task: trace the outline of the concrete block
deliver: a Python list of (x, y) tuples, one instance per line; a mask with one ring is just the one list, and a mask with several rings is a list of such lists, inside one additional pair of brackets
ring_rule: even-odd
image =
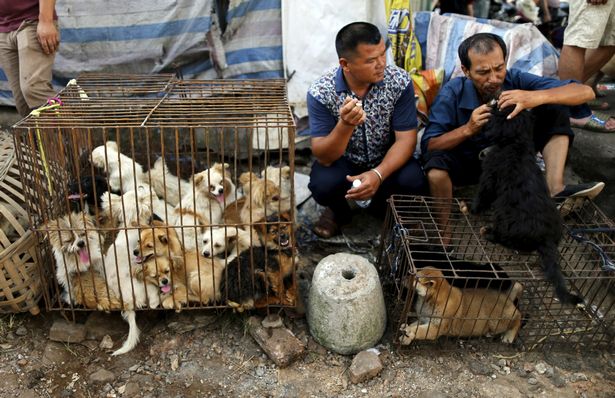
[(310, 290), (307, 315), (310, 331), (315, 340), (325, 347), (340, 354), (353, 354), (374, 346), (379, 341), (383, 334), (386, 326), (386, 310), (380, 282), (376, 269), (368, 260), (358, 255), (343, 253), (338, 253), (326, 257), (319, 263), (315, 269)]

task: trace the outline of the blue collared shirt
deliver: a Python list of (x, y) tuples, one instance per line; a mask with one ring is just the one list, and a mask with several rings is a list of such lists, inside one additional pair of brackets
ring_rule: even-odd
[[(421, 139), (421, 151), (426, 154), (429, 140), (451, 131), (465, 124), (470, 120), (473, 110), (482, 104), (473, 83), (469, 78), (462, 76), (453, 79), (443, 86), (430, 109), (429, 123)], [(548, 89), (563, 86), (575, 82), (574, 80), (560, 80), (552, 78), (538, 76), (515, 69), (511, 69), (507, 71), (503, 86), (503, 90), (521, 89), (531, 91)], [(480, 132), (462, 143), (458, 148), (463, 151), (479, 151), (489, 145)], [(575, 107), (577, 115), (589, 115), (592, 111), (585, 105)]]
[[(369, 168), (378, 166), (395, 140), (394, 132), (413, 130), (417, 129), (417, 119), (413, 86), (411, 79), (407, 72), (400, 68), (390, 65), (385, 68), (384, 79), (380, 82), (373, 84), (365, 96), (361, 99), (363, 108), (367, 115), (365, 122), (355, 128), (344, 154), (352, 163)], [(347, 86), (341, 67), (335, 67), (327, 72), (310, 86), (307, 96), (307, 101), (311, 136), (316, 137), (326, 136), (333, 130), (339, 119), (339, 110), (347, 96), (356, 97)]]

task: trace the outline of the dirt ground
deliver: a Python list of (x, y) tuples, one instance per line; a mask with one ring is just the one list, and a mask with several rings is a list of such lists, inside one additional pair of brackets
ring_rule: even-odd
[[(213, 314), (200, 311), (191, 311), (178, 314), (157, 312), (138, 315), (144, 332), (141, 342), (134, 351), (119, 357), (111, 357), (107, 350), (100, 348), (102, 339), (87, 340), (81, 344), (67, 344), (48, 341), (48, 333), (55, 314), (46, 313), (35, 317), (23, 314), (3, 316), (1, 322), (0, 353), (0, 390), (3, 397), (201, 397), (209, 396), (271, 397), (401, 397), (408, 396), (431, 397), (612, 397), (615, 390), (615, 356), (602, 352), (589, 351), (569, 352), (483, 352), (480, 346), (469, 344), (452, 351), (418, 349), (407, 352), (397, 352), (386, 339), (377, 347), (384, 367), (379, 376), (360, 384), (351, 384), (347, 372), (353, 357), (339, 355), (329, 352), (310, 338), (305, 319), (285, 319), (285, 323), (308, 348), (306, 357), (283, 369), (277, 368), (246, 331), (246, 318), (228, 313)], [(116, 328), (113, 339), (116, 345), (123, 339), (126, 328), (116, 315), (98, 315), (111, 328)]]
[[(44, 312), (36, 317), (28, 314), (5, 315), (0, 318), (0, 395), (4, 397), (183, 397), (229, 396), (234, 397), (489, 397), (613, 397), (615, 389), (615, 354), (590, 350), (521, 352), (508, 350), (499, 352), (482, 348), (477, 340), (469, 340), (451, 349), (444, 350), (432, 345), (401, 351), (392, 343), (391, 330), (387, 331), (377, 348), (384, 368), (377, 377), (359, 384), (351, 383), (348, 370), (353, 358), (329, 352), (311, 338), (305, 318), (282, 315), (285, 324), (307, 348), (307, 354), (286, 368), (279, 369), (248, 333), (247, 316), (225, 312), (194, 310), (180, 313), (157, 311), (138, 312), (138, 321), (143, 332), (141, 341), (134, 351), (118, 357), (109, 356), (111, 344), (117, 349), (126, 336), (127, 326), (118, 314), (77, 313), (77, 323), (88, 322), (88, 339), (78, 344), (61, 343), (48, 340), (50, 329), (55, 319), (61, 318), (60, 312)], [(350, 251), (348, 241), (342, 239), (330, 244), (311, 242), (306, 244), (304, 260), (308, 268), (330, 252)], [(373, 260), (369, 244), (359, 242), (351, 246)]]

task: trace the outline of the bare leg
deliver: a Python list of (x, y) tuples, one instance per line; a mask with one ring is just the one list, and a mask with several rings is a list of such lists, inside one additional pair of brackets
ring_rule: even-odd
[(429, 183), (431, 195), (437, 200), (436, 207), (436, 213), (438, 228), (442, 233), (442, 242), (445, 247), (450, 243), (450, 230), (449, 219), (451, 210), (452, 194), (453, 184), (447, 171), (438, 169), (430, 169), (427, 173), (427, 178)]
[(546, 180), (551, 196), (555, 195), (564, 189), (564, 169), (568, 151), (569, 141), (569, 137), (565, 135), (554, 135), (547, 143), (543, 149), (542, 152), (545, 163), (546, 173)]
[(559, 64), (559, 70), (558, 72), (560, 80), (573, 79), (580, 81), (583, 81), (584, 73), (585, 55), (586, 49), (580, 47), (564, 45), (561, 52)]
[[(569, 79), (573, 79), (584, 82), (601, 69), (610, 59), (613, 54), (615, 47), (611, 46), (588, 50), (580, 47), (564, 45), (561, 52), (559, 67), (559, 78), (562, 80)], [(579, 119), (571, 119), (572, 126), (583, 126), (589, 119), (589, 117)], [(615, 130), (615, 117), (610, 117), (607, 121), (605, 127), (608, 130)]]
[(599, 47), (595, 49), (587, 49), (585, 56), (585, 61), (583, 71), (583, 82), (585, 82), (591, 78), (594, 75), (599, 72), (602, 67), (608, 63), (615, 53), (615, 46), (607, 46), (603, 47)]

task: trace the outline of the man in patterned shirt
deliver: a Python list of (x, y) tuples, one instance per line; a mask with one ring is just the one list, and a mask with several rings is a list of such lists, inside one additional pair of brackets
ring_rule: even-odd
[[(346, 199), (359, 201), (371, 199), (369, 210), (381, 216), (386, 208), (386, 199), (393, 193), (422, 194), (426, 189), (426, 181), (419, 163), (413, 156), (417, 140), (417, 119), (412, 81), (405, 71), (395, 66), (386, 65), (384, 40), (377, 27), (366, 22), (356, 22), (343, 27), (336, 36), (336, 48), (339, 59), (339, 66), (329, 71), (310, 86), (307, 96), (312, 152), (316, 159), (311, 170), (309, 188), (316, 202), (326, 207), (313, 231), (321, 237), (328, 238), (339, 233), (339, 227), (351, 220), (351, 209)], [(353, 187), (353, 180), (360, 180), (361, 186)]]

